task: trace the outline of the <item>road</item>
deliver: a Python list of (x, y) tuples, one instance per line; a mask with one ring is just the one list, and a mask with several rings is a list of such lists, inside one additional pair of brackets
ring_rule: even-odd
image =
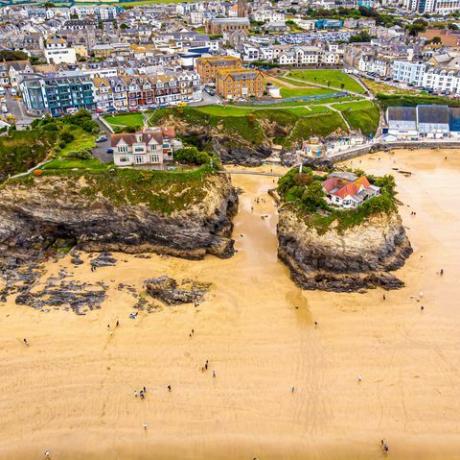
[(5, 97), (6, 97), (6, 102), (9, 113), (15, 117), (16, 121), (16, 125), (19, 129), (22, 126), (28, 126), (33, 122), (35, 118), (31, 117), (26, 113), (24, 105), (21, 99), (11, 95), (8, 91)]

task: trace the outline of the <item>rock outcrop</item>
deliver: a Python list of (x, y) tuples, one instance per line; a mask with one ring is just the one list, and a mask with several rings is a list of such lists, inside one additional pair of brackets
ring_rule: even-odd
[(147, 292), (153, 297), (161, 300), (167, 304), (173, 305), (192, 302), (196, 304), (202, 300), (210, 285), (189, 280), (183, 280), (179, 285), (174, 279), (167, 276), (162, 276), (160, 277), (146, 280), (144, 284)]
[(341, 233), (331, 226), (324, 234), (319, 234), (315, 228), (311, 227), (289, 206), (280, 208), (278, 230), (279, 243), (278, 256), (289, 268), (295, 282), (304, 289), (343, 292), (357, 291), (378, 286), (387, 289), (397, 289), (405, 284), (390, 272), (400, 268), (411, 253), (412, 249), (399, 215), (395, 213), (390, 215), (380, 214), (372, 217), (362, 224), (348, 229)]
[[(147, 204), (141, 203), (134, 204), (113, 202), (109, 196), (99, 193), (88, 195), (88, 185), (82, 177), (45, 176), (33, 179), (33, 184), (17, 181), (5, 185), (0, 192), (0, 268), (23, 261), (39, 260), (50, 251), (56, 241), (67, 241), (70, 246), (89, 251), (119, 251), (132, 253), (151, 252), (193, 259), (203, 258), (207, 253), (224, 258), (233, 255), (232, 218), (236, 212), (238, 200), (236, 192), (226, 175), (211, 175), (202, 180), (199, 199), (179, 211), (166, 214), (151, 209)], [(183, 189), (191, 188), (184, 184)]]
[(266, 138), (260, 142), (255, 143), (247, 140), (235, 132), (231, 134), (225, 132), (221, 126), (212, 126), (208, 124), (204, 124), (190, 123), (185, 120), (170, 116), (160, 122), (166, 126), (174, 126), (177, 134), (201, 148), (211, 145), (213, 150), (220, 158), (223, 164), (237, 164), (247, 166), (258, 166), (262, 164), (264, 160), (270, 156), (272, 152), (272, 145), (267, 131)]

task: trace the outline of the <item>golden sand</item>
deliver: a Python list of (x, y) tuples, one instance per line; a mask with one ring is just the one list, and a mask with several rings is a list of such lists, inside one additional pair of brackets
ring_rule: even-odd
[[(380, 440), (387, 440), (392, 459), (460, 459), (460, 186), (460, 153), (427, 150), (374, 155), (353, 160), (353, 165), (378, 174), (394, 172), (403, 204), (401, 211), (415, 252), (398, 274), (408, 287), (387, 293), (384, 301), (381, 289), (362, 294), (342, 294), (302, 291), (291, 282), (288, 271), (276, 258), (276, 212), (267, 190), (274, 186), (271, 177), (234, 175), (233, 183), (243, 189), (234, 232), (238, 253), (228, 261), (209, 256), (203, 262), (153, 256), (149, 260), (117, 253), (118, 265), (91, 273), (89, 264), (73, 268), (68, 258), (48, 265), (45, 279), (65, 267), (80, 281), (109, 283), (109, 297), (101, 309), (82, 316), (59, 310), (44, 313), (12, 303), (0, 306), (0, 459), (41, 459), (48, 448), (53, 459), (339, 459), (372, 459), (381, 457)], [(136, 320), (128, 319), (136, 298), (115, 288), (120, 281), (141, 288), (144, 279), (163, 274), (179, 279), (190, 278), (213, 284), (205, 302), (196, 308), (190, 305), (171, 307), (149, 314), (141, 312)], [(134, 391), (145, 385), (148, 391), (145, 401), (134, 397)], [(393, 171), (394, 166), (414, 173), (410, 178)], [(210, 370), (200, 371), (206, 359)], [(435, 274), (442, 266), (444, 277)], [(21, 342), (26, 336), (29, 348)], [(113, 327), (117, 318), (121, 327)]]

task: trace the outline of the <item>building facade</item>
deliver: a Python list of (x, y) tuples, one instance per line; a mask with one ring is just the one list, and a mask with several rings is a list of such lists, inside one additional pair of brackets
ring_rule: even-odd
[(29, 112), (38, 114), (43, 113), (49, 113), (53, 116), (59, 116), (83, 108), (92, 111), (96, 109), (93, 81), (85, 74), (71, 76), (67, 75), (52, 74), (48, 75), (34, 74), (24, 78), (20, 85), (20, 89), (27, 109)]
[(162, 166), (165, 162), (169, 162), (173, 160), (173, 154), (174, 150), (181, 148), (182, 144), (175, 139), (175, 132), (173, 128), (163, 128), (156, 127), (152, 128), (147, 128), (140, 132), (115, 134), (111, 136), (111, 145), (114, 151), (114, 162), (116, 166), (151, 165)]
[(217, 93), (222, 97), (226, 99), (233, 99), (253, 97), (262, 97), (264, 90), (264, 79), (262, 73), (256, 70), (240, 69), (234, 70), (222, 70), (217, 73), (216, 84)]
[(242, 67), (242, 63), (240, 58), (231, 56), (212, 56), (208, 57), (201, 57), (196, 60), (196, 68), (201, 80), (204, 84), (215, 81), (216, 77), (218, 71), (223, 70), (230, 70), (240, 68)]

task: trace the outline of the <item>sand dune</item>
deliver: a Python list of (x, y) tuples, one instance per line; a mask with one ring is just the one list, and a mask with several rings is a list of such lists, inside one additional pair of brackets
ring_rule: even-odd
[[(460, 283), (460, 237), (460, 157), (458, 153), (427, 150), (374, 155), (352, 161), (353, 165), (378, 174), (394, 172), (398, 183), (403, 217), (415, 252), (399, 274), (408, 287), (386, 294), (385, 302), (379, 289), (364, 294), (341, 294), (299, 291), (276, 256), (276, 212), (267, 190), (273, 186), (271, 177), (234, 175), (233, 182), (244, 190), (235, 224), (236, 256), (224, 261), (211, 256), (200, 262), (154, 256), (147, 260), (117, 253), (118, 266), (91, 271), (88, 263), (74, 269), (67, 258), (48, 265), (45, 279), (65, 266), (78, 280), (94, 282), (102, 279), (110, 285), (108, 298), (101, 309), (82, 316), (59, 310), (44, 313), (9, 302), (0, 306), (0, 459), (40, 459), (47, 448), (55, 459), (333, 459), (379, 459), (381, 438), (386, 438), (392, 459), (460, 459)], [(213, 283), (206, 301), (199, 306), (166, 307), (150, 314), (141, 312), (135, 321), (128, 318), (136, 299), (128, 292), (115, 289), (120, 281), (141, 289), (144, 279), (162, 274)], [(134, 391), (145, 385), (148, 391), (145, 401), (134, 397)], [(414, 172), (410, 178), (393, 171), (394, 166)], [(446, 274), (442, 277), (435, 274), (442, 266)], [(27, 348), (21, 341), (26, 336), (31, 345)], [(206, 359), (210, 370), (200, 371)], [(119, 318), (120, 328), (112, 327)]]

